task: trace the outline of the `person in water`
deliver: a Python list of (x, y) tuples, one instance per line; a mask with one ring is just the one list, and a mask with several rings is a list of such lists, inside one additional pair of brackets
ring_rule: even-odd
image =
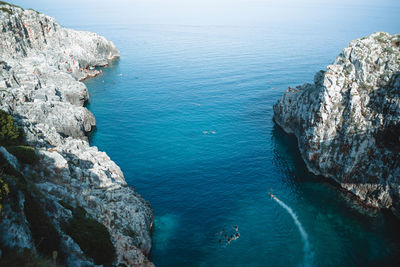
[(225, 231), (225, 229), (222, 229), (221, 232), (219, 232), (220, 237)]
[(235, 224), (234, 228), (237, 233), (238, 231), (238, 226), (236, 225)]

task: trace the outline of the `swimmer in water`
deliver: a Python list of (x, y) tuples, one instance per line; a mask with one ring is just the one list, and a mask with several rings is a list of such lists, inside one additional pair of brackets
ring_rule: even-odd
[(236, 233), (235, 238), (236, 236), (236, 239), (240, 237), (240, 233)]
[(238, 226), (236, 225), (235, 224), (234, 228), (237, 233), (238, 231)]
[(225, 229), (222, 229), (221, 233), (220, 231), (219, 233), (220, 237), (225, 231)]

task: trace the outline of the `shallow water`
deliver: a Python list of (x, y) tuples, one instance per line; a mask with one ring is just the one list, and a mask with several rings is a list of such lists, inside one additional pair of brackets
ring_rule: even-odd
[[(400, 10), (395, 1), (385, 1), (378, 5), (336, 6), (333, 10), (319, 5), (304, 8), (307, 17), (310, 9), (317, 15), (301, 19), (301, 15), (274, 23), (257, 13), (260, 23), (196, 24), (143, 24), (127, 22), (127, 16), (117, 16), (118, 5), (111, 10), (83, 5), (80, 10), (65, 7), (63, 10), (51, 3), (41, 10), (59, 18), (64, 25), (98, 32), (113, 40), (121, 52), (121, 60), (104, 70), (104, 75), (86, 82), (91, 96), (89, 107), (97, 118), (97, 130), (93, 135), (91, 143), (107, 153), (122, 169), (128, 182), (146, 199), (150, 201), (155, 213), (154, 246), (151, 257), (157, 266), (268, 266), (391, 265), (400, 262), (400, 225), (389, 213), (366, 209), (327, 180), (308, 173), (300, 156), (294, 138), (286, 134), (272, 122), (272, 106), (288, 87), (312, 81), (314, 73), (331, 63), (341, 50), (350, 40), (381, 30), (394, 33), (400, 29), (400, 22), (396, 17)], [(233, 225), (239, 225), (240, 238), (227, 245), (218, 243), (220, 229), (234, 233)], [(272, 187), (273, 193), (294, 213), (292, 214), (267, 195)], [(307, 237), (309, 250), (305, 250), (304, 235), (300, 232), (294, 214)]]

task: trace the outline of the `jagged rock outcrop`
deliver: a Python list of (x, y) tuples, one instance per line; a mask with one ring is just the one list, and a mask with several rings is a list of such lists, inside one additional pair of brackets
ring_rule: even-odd
[[(45, 210), (63, 236), (63, 247), (67, 256), (67, 263), (71, 266), (93, 266), (93, 261), (85, 255), (76, 243), (61, 230), (61, 223), (72, 216), (70, 210), (59, 204), (60, 200), (74, 207), (78, 205), (84, 208), (88, 214), (106, 226), (111, 235), (111, 240), (116, 249), (116, 265), (125, 264), (129, 266), (144, 265), (151, 265), (147, 258), (151, 248), (151, 232), (153, 217), (151, 206), (127, 184), (119, 167), (103, 152), (94, 147), (89, 146), (87, 134), (95, 127), (95, 119), (92, 113), (83, 106), (89, 97), (86, 86), (81, 81), (88, 77), (92, 77), (102, 72), (92, 67), (106, 66), (109, 61), (119, 57), (119, 52), (113, 43), (94, 33), (73, 30), (62, 27), (52, 18), (32, 10), (26, 10), (12, 5), (0, 4), (0, 108), (13, 116), (24, 130), (27, 143), (36, 148), (36, 152), (40, 158), (40, 163), (35, 166), (20, 166), (19, 171), (34, 178), (34, 182), (44, 195), (53, 208)], [(24, 214), (13, 214), (13, 210), (5, 202), (0, 223), (0, 242), (19, 247), (28, 247), (34, 250)], [(3, 157), (12, 159), (2, 147)], [(23, 196), (19, 196), (19, 205), (24, 205)]]
[(390, 35), (386, 33), (375, 33), (370, 36), (352, 41), (340, 54), (336, 59), (333, 64), (328, 66), (326, 71), (320, 71), (315, 76), (313, 84), (305, 84), (288, 90), (274, 107), (274, 121), (288, 133), (293, 133), (297, 138), (301, 154), (309, 170), (313, 173), (334, 179), (344, 188), (352, 192), (367, 204), (383, 208), (391, 208), (395, 214), (400, 215), (400, 35)]

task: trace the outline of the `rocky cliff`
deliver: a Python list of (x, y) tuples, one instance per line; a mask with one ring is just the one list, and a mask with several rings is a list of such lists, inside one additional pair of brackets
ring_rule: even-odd
[(328, 66), (326, 71), (320, 71), (315, 76), (313, 84), (306, 84), (289, 89), (274, 106), (274, 121), (288, 133), (295, 134), (301, 154), (309, 170), (313, 173), (334, 179), (340, 185), (353, 193), (366, 203), (378, 207), (392, 209), (395, 214), (400, 215), (400, 35), (390, 35), (386, 33), (375, 33), (370, 36), (352, 41), (340, 54), (336, 59), (333, 64)]
[(35, 165), (20, 161), (13, 156), (10, 149), (1, 146), (0, 150), (3, 161), (8, 161), (8, 174), (2, 169), (0, 175), (9, 175), (11, 167), (13, 176), (25, 177), (21, 187), (16, 187), (17, 192), (11, 197), (6, 198), (2, 205), (0, 227), (0, 240), (2, 247), (31, 249), (35, 254), (41, 244), (37, 239), (27, 209), (31, 193), (41, 197), (39, 207), (50, 220), (61, 237), (59, 254), (64, 254), (65, 263), (70, 266), (89, 266), (98, 264), (83, 247), (85, 240), (79, 244), (73, 234), (68, 234), (66, 224), (78, 221), (75, 216), (85, 223), (95, 220), (105, 226), (110, 235), (111, 242), (115, 250), (114, 264), (124, 264), (130, 266), (152, 264), (146, 259), (151, 249), (151, 232), (153, 216), (151, 206), (127, 184), (120, 169), (106, 154), (89, 145), (87, 136), (95, 125), (95, 117), (83, 106), (89, 97), (87, 87), (80, 81), (101, 73), (92, 67), (106, 66), (110, 61), (119, 57), (119, 52), (113, 43), (94, 33), (73, 30), (62, 27), (52, 18), (32, 10), (27, 10), (0, 2), (0, 109), (12, 115), (24, 133), (25, 144), (33, 148), (38, 159)]

